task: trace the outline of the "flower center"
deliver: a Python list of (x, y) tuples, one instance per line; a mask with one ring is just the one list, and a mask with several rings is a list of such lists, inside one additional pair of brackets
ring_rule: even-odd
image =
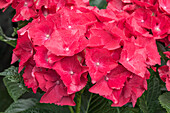
[(165, 6), (162, 8), (166, 9), (168, 7)]
[(69, 48), (68, 47), (64, 50), (69, 51)]
[(47, 33), (46, 38), (49, 38), (51, 36), (48, 34)]
[(70, 29), (73, 27), (69, 26), (67, 27)]
[(157, 31), (160, 31), (160, 28), (159, 27), (155, 27), (156, 32)]
[(57, 79), (56, 84), (59, 85), (60, 83), (59, 79), (58, 81)]
[(57, 7), (56, 11), (58, 11), (60, 8), (61, 7)]
[(45, 17), (49, 14), (48, 13), (47, 11), (44, 11), (43, 14)]
[(26, 2), (25, 1), (24, 6), (28, 6), (28, 3)]
[(145, 20), (141, 20), (142, 24), (144, 21)]
[(109, 79), (109, 77), (106, 76), (105, 79), (107, 82)]
[(47, 63), (49, 60), (47, 57), (46, 59)]
[(155, 14), (153, 11), (151, 16), (154, 16)]
[(72, 75), (75, 73), (72, 71), (69, 72), (71, 76)]
[(98, 62), (97, 61), (96, 66), (99, 66), (101, 64)]
[(73, 6), (72, 5), (70, 9), (73, 10)]

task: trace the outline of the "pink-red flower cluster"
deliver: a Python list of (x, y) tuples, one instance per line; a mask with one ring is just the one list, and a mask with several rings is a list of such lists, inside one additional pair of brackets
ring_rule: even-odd
[[(146, 78), (148, 80), (150, 75), (147, 69), (157, 64), (161, 65), (160, 56), (157, 48), (156, 41), (159, 41), (167, 46), (170, 42), (170, 16), (170, 6), (169, 4), (170, 0), (107, 0), (108, 4), (107, 8), (99, 10), (97, 7), (90, 6), (88, 0), (2, 0), (0, 3), (1, 8), (5, 8), (11, 4), (14, 9), (16, 9), (16, 14), (12, 21), (27, 20), (33, 17), (33, 21), (18, 31), (18, 40), (16, 48), (13, 51), (12, 63), (20, 59), (19, 68), (19, 72), (25, 67), (23, 77), (25, 84), (28, 88), (31, 88), (35, 94), (38, 88), (45, 92), (40, 101), (44, 103), (54, 103), (58, 105), (75, 105), (73, 100), (76, 92), (78, 92), (86, 86), (88, 72), (94, 85), (89, 90), (90, 92), (98, 94), (108, 99), (113, 101), (112, 106), (122, 106), (129, 102), (132, 102), (134, 107), (137, 100), (147, 88)], [(159, 72), (163, 81), (166, 81), (166, 86), (169, 91), (170, 89), (170, 62), (168, 61), (167, 66), (162, 67)], [(170, 57), (169, 52), (166, 52), (167, 56)]]

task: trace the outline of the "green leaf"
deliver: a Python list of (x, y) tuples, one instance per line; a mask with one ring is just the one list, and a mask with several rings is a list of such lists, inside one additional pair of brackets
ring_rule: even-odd
[(146, 100), (144, 95), (142, 95), (139, 100), (140, 104), (141, 105), (139, 105), (141, 110), (145, 113), (149, 113), (148, 110), (149, 109), (147, 104), (147, 100)]
[(117, 110), (115, 108), (111, 107), (108, 100), (98, 95), (94, 94), (91, 93), (91, 95), (87, 103), (89, 103), (86, 105), (88, 105), (84, 113), (116, 113)]
[(31, 108), (27, 110), (20, 113), (55, 113), (55, 111), (53, 111), (49, 109), (50, 110), (36, 108)]
[(108, 100), (104, 98), (103, 97), (96, 94), (91, 93), (87, 90), (89, 89), (87, 87), (82, 95), (81, 109), (81, 113), (117, 113), (117, 109), (115, 107), (111, 107), (111, 104), (111, 103), (113, 103)]
[(24, 94), (27, 90), (23, 84), (21, 83), (11, 81), (8, 77), (9, 76), (7, 76), (3, 78), (4, 83), (10, 96), (11, 96), (14, 101), (16, 101), (20, 96)]
[(38, 103), (37, 102), (36, 106), (34, 106), (31, 108), (30, 108), (23, 112), (21, 113), (70, 113), (69, 108), (68, 110), (68, 106), (59, 106), (52, 104)]
[(5, 76), (3, 79), (3, 81), (6, 87), (9, 94), (12, 98), (15, 102), (22, 94), (24, 94), (27, 90), (23, 82), (23, 80), (21, 76), (22, 71), (21, 73), (18, 73), (18, 68), (13, 66), (12, 66), (10, 67), (4, 71), (0, 73), (0, 75)]
[(121, 108), (121, 113), (139, 113), (139, 109), (138, 108), (134, 108), (126, 107), (127, 108), (122, 109), (124, 108)]
[[(5, 87), (2, 79), (0, 79), (0, 110), (1, 112), (6, 110), (13, 101), (12, 98), (11, 99), (7, 91), (6, 87)], [(5, 103), (5, 104), (4, 105), (4, 103)]]
[(25, 26), (30, 22), (33, 20), (31, 18), (29, 21), (25, 20), (26, 21), (19, 21), (18, 24), (18, 28), (16, 29), (20, 29)]
[(3, 72), (0, 72), (0, 75), (3, 76), (8, 76), (15, 75), (19, 75), (18, 72), (18, 67), (11, 66), (11, 68), (10, 66), (7, 70), (6, 68)]
[(82, 101), (81, 109), (81, 113), (139, 113), (139, 109), (138, 108), (134, 108), (126, 106), (120, 107), (111, 107), (112, 102), (111, 101), (100, 96), (96, 94), (90, 93), (90, 97), (87, 96), (87, 94), (83, 96)]
[(165, 93), (160, 96), (159, 97), (159, 102), (160, 102), (162, 107), (165, 108), (168, 113), (170, 113), (170, 92), (167, 92)]
[(11, 104), (7, 110), (6, 109), (5, 113), (18, 113), (26, 110), (36, 105), (37, 101), (36, 99), (31, 98), (29, 99), (21, 99)]
[(0, 41), (1, 41), (5, 42), (13, 47), (16, 47), (17, 41), (17, 39), (8, 37), (4, 34), (2, 28), (0, 26)]
[(162, 44), (160, 42), (156, 42), (159, 54), (160, 54), (161, 58), (161, 66), (166, 65), (166, 63), (168, 60), (168, 59), (164, 53), (162, 53), (166, 51), (166, 47)]
[(141, 110), (145, 113), (155, 113), (157, 110), (158, 109), (160, 108), (160, 104), (159, 103), (158, 98), (161, 93), (159, 80), (155, 75), (151, 75), (151, 77), (148, 81), (148, 90), (146, 91), (145, 92), (142, 96), (142, 97), (139, 98), (139, 105)]
[(133, 108), (132, 105), (130, 104), (132, 106), (129, 106), (129, 104), (126, 105), (122, 107), (111, 107), (112, 101), (109, 100), (97, 94), (91, 93), (89, 92), (89, 88), (93, 86), (92, 85), (90, 81), (89, 81), (82, 95), (81, 106), (81, 112), (79, 113), (139, 113), (140, 108)]
[(96, 6), (100, 9), (106, 9), (107, 4), (106, 0), (90, 0), (90, 5), (92, 6)]

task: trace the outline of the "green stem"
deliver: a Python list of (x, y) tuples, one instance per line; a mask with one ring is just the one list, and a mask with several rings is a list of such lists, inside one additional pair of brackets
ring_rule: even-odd
[(74, 113), (74, 111), (72, 107), (70, 106), (69, 105), (70, 112), (73, 113)]
[(116, 107), (117, 111), (117, 113), (120, 113), (119, 107)]
[(76, 113), (80, 113), (81, 105), (81, 94), (84, 92), (85, 88), (83, 89), (79, 92), (77, 94), (77, 98), (76, 109)]

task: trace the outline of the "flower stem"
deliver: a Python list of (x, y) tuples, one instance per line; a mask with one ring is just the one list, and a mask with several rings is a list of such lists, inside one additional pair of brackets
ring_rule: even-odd
[(77, 94), (77, 98), (76, 109), (76, 113), (80, 113), (81, 107), (81, 94), (84, 92), (85, 88), (83, 89), (79, 92)]
[(74, 113), (74, 111), (72, 107), (73, 106), (69, 106), (70, 112), (73, 113)]
[(119, 107), (116, 107), (117, 111), (117, 113), (120, 113)]

